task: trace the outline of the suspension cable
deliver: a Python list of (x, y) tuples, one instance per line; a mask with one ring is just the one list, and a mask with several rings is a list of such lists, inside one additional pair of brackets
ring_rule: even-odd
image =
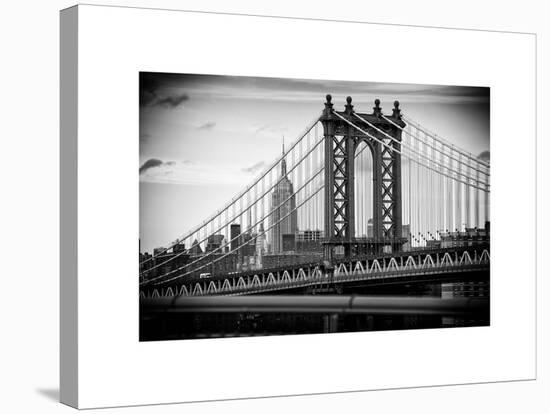
[[(168, 275), (184, 269), (214, 254), (242, 236), (243, 233), (241, 233), (228, 241), (224, 244), (201, 257), (176, 269), (171, 270), (171, 271), (152, 279), (147, 281), (146, 283), (150, 283), (157, 279), (162, 278)], [(301, 186), (296, 192), (292, 194), (283, 201), (276, 207), (271, 210), (268, 214), (264, 216), (254, 224), (254, 227), (277, 211), (297, 193), (301, 191), (305, 187), (316, 177), (325, 169), (323, 165), (318, 171), (303, 184)], [(176, 256), (173, 257), (161, 263), (156, 267), (161, 266), (175, 259)], [(152, 270), (152, 268), (142, 272), (141, 271), (140, 276)], [(193, 270), (196, 271), (197, 269)]]
[[(279, 223), (284, 220), (324, 188), (325, 185), (321, 186), (307, 198), (305, 199), (298, 205), (275, 223), (270, 226), (261, 233), (256, 234), (256, 236), (251, 237), (251, 239), (239, 246), (234, 250), (239, 250), (251, 242), (256, 240), (260, 235), (263, 235), (272, 228)], [(168, 283), (186, 276), (197, 271), (201, 270), (206, 267), (214, 264), (223, 259), (233, 252), (229, 252), (220, 257), (193, 270), (180, 275), (175, 276), (167, 280), (161, 281), (156, 283), (156, 285), (161, 284)], [(148, 284), (156, 279), (151, 280), (146, 282)], [(324, 168), (318, 171), (322, 172)], [(172, 273), (170, 272), (162, 276)]]
[(417, 160), (414, 160), (410, 155), (403, 153), (399, 150), (385, 143), (362, 129), (336, 112), (337, 111), (333, 111), (334, 114), (345, 122), (352, 126), (370, 138), (393, 151), (394, 151), (403, 156), (422, 166), (454, 180), (478, 189), (485, 192), (489, 192), (489, 189), (483, 188), (474, 184), (463, 181), (455, 177), (453, 177), (439, 170), (437, 170)]
[[(467, 166), (469, 168), (488, 176), (489, 176), (491, 172), (478, 169), (475, 167), (459, 159), (454, 157), (443, 150), (437, 148), (437, 146), (430, 145), (430, 144), (423, 140), (419, 136), (415, 138), (419, 140), (426, 145), (432, 148), (436, 151), (442, 154), (447, 157)], [(398, 124), (394, 122), (389, 118), (382, 114), (381, 113), (381, 117), (393, 125), (398, 128), (406, 134), (412, 136), (411, 132), (402, 127)], [(459, 150), (455, 149), (456, 147), (452, 146), (452, 150), (459, 152)], [(438, 142), (435, 139), (433, 140)]]
[[(409, 147), (403, 142), (401, 142), (377, 127), (373, 124), (360, 116), (356, 112), (351, 113), (360, 120), (368, 125), (394, 142), (405, 147), (408, 151), (415, 152), (417, 151)], [(429, 162), (453, 172), (477, 183), (479, 185), (480, 183), (486, 185), (490, 185), (486, 183), (479, 181), (467, 174), (462, 173), (459, 168), (459, 171), (455, 171), (450, 167), (446, 166), (419, 152), (416, 153), (420, 156), (425, 159)], [(430, 147), (429, 143), (424, 145)]]
[(412, 125), (423, 132), (428, 136), (439, 142), (443, 145), (458, 152), (472, 160), (473, 160), (483, 165), (488, 168), (490, 168), (490, 164), (480, 159), (472, 157), (472, 155), (464, 150), (460, 149), (461, 148), (455, 146), (447, 140), (426, 128), (406, 115), (402, 115), (403, 119), (408, 123)]
[[(140, 273), (140, 277), (141, 276), (166, 264), (187, 253), (187, 251), (185, 250), (173, 256), (167, 260), (152, 267), (144, 270)], [(263, 200), (266, 195), (277, 185), (282, 181), (282, 177), (267, 190), (262, 189), (263, 195), (258, 199), (257, 199), (240, 213), (238, 216), (241, 216), (260, 200)], [(325, 140), (320, 140), (287, 172), (290, 173), (320, 145)], [(355, 156), (356, 159), (368, 146), (364, 146)], [(215, 233), (228, 226), (225, 224), (212, 232)], [(257, 220), (255, 225), (263, 221), (268, 216), (262, 216), (261, 220)], [(208, 239), (209, 236), (207, 236), (202, 239), (197, 244), (201, 243)], [(141, 266), (144, 263), (153, 259), (153, 257), (139, 263)], [(233, 239), (235, 239), (241, 236), (245, 232), (241, 232), (238, 236)], [(231, 240), (226, 243), (229, 243), (233, 240)]]
[[(322, 113), (311, 121), (303, 132), (287, 151), (282, 154), (281, 157), (277, 158), (273, 164), (268, 168), (251, 184), (246, 187), (239, 193), (235, 196), (223, 207), (201, 223), (185, 233), (160, 251), (159, 254), (163, 253), (177, 245), (183, 240), (190, 238), (195, 233), (196, 233), (227, 210), (237, 201), (242, 197), (256, 185), (280, 163), (302, 140), (318, 123), (322, 114)], [(140, 262), (140, 264), (150, 261), (152, 257)]]
[[(262, 188), (262, 194), (260, 198), (256, 198), (253, 203), (249, 204), (244, 210), (240, 212), (239, 217), (246, 213), (250, 209), (261, 200), (275, 187), (285, 178), (282, 176), (266, 190)], [(289, 174), (299, 166), (324, 140), (321, 139), (296, 163), (288, 170), (287, 174)], [(194, 232), (192, 232), (186, 237), (160, 251), (158, 254), (162, 254), (174, 246), (189, 238)], [(141, 265), (154, 259), (154, 255), (140, 262)], [(224, 224), (212, 232), (215, 233), (226, 227), (229, 223)], [(199, 227), (197, 231), (201, 229), (209, 223), (213, 222), (213, 220), (206, 221), (204, 226)], [(200, 240), (199, 244), (207, 240), (208, 236), (206, 236)], [(255, 187), (259, 180), (249, 187), (249, 190)], [(178, 256), (186, 253), (183, 251), (173, 258), (179, 257)], [(152, 270), (158, 266), (147, 269), (147, 271)], [(289, 150), (284, 154), (289, 154), (291, 150)], [(242, 200), (241, 196), (235, 200)], [(269, 171), (270, 172), (273, 170), (273, 166)], [(222, 214), (227, 208), (225, 210), (221, 210)], [(232, 217), (234, 220), (237, 216)], [(247, 190), (242, 195), (246, 194)], [(278, 159), (277, 163), (281, 161)], [(262, 178), (266, 175), (265, 173)]]

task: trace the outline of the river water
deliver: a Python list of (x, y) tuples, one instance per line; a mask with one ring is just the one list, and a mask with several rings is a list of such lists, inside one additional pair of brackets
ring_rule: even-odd
[(287, 313), (281, 312), (259, 313), (233, 313), (223, 312), (193, 313), (163, 313), (159, 316), (142, 315), (140, 322), (140, 341), (161, 340), (211, 338), (253, 336), (303, 334), (420, 329), (484, 326), (490, 325), (489, 300), (489, 280), (472, 282), (424, 284), (370, 287), (363, 289), (357, 287), (344, 287), (332, 292), (321, 291), (309, 293), (322, 295), (331, 294), (358, 295), (367, 294), (371, 296), (414, 297), (428, 297), (445, 299), (462, 298), (475, 298), (485, 304), (481, 309), (459, 315), (437, 314), (417, 314), (406, 312), (400, 314), (336, 313)]

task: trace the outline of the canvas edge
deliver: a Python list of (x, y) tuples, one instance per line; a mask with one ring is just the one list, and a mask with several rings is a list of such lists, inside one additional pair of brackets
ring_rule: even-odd
[[(78, 6), (61, 11), (61, 36), (60, 40), (61, 50), (61, 90), (60, 94), (61, 104), (61, 138), (60, 159), (61, 167), (60, 186), (61, 226), (60, 245), (61, 281), (60, 285), (61, 295), (61, 334), (60, 341), (62, 350), (72, 354), (68, 357), (66, 352), (61, 352), (60, 389), (61, 402), (74, 407), (78, 407), (78, 327), (77, 312), (78, 308), (77, 295), (77, 196), (77, 160), (78, 74)], [(536, 379), (536, 371), (534, 377), (498, 381), (470, 382), (462, 384), (436, 384), (427, 387), (434, 387), (519, 381)], [(309, 394), (268, 395), (257, 397), (241, 397), (218, 400), (203, 400), (204, 402), (237, 400), (253, 398), (273, 398), (304, 395), (318, 395), (315, 393)], [(393, 388), (382, 388), (369, 390), (353, 390), (337, 392), (342, 393), (387, 390)], [(195, 401), (183, 401), (181, 402), (167, 402), (159, 404), (176, 404)], [(424, 388), (422, 385), (395, 389)], [(64, 75), (74, 76), (69, 82)], [(75, 38), (68, 42), (63, 36)], [(71, 18), (63, 18), (64, 14), (71, 14)], [(67, 214), (74, 213), (74, 216), (68, 218)], [(65, 312), (70, 312), (68, 316), (63, 317)], [(88, 408), (108, 408), (92, 406)], [(261, 17), (276, 17), (274, 16), (257, 16)], [(66, 233), (62, 232), (65, 225)], [(98, 5), (82, 5), (86, 6), (100, 6)], [(318, 394), (333, 394), (330, 392)]]
[(77, 241), (78, 234), (77, 217), (78, 198), (77, 185), (78, 98), (78, 6), (60, 11), (60, 130), (60, 176), (59, 180), (60, 190), (60, 304), (60, 352), (59, 359), (60, 363), (59, 396), (61, 403), (77, 408), (78, 404), (78, 282)]

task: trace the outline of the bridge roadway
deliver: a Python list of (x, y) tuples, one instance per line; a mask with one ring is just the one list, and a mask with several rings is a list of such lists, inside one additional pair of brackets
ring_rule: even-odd
[(435, 249), (425, 249), (387, 254), (359, 256), (348, 258), (341, 258), (334, 260), (332, 265), (319, 261), (302, 263), (288, 266), (214, 275), (207, 279), (196, 277), (190, 278), (185, 281), (164, 286), (161, 284), (142, 289), (139, 297), (159, 297), (221, 295), (239, 295), (256, 294), (293, 289), (298, 289), (325, 285), (359, 283), (363, 285), (389, 284), (419, 282), (450, 282), (460, 280), (466, 277), (475, 279), (482, 275), (488, 276), (490, 261), (489, 246), (486, 242), (467, 246), (459, 246)]

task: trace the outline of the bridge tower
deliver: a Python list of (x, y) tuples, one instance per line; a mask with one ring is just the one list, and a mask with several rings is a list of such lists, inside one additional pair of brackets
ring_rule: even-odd
[[(347, 258), (359, 250), (377, 253), (385, 251), (399, 251), (406, 240), (402, 234), (401, 155), (389, 148), (401, 149), (401, 130), (383, 118), (379, 99), (376, 99), (372, 114), (357, 113), (365, 122), (355, 116), (351, 97), (347, 97), (347, 103), (343, 112), (333, 111), (332, 96), (327, 94), (325, 106), (321, 119), (324, 131), (325, 169), (325, 229), (324, 252), (325, 260), (332, 262), (336, 247), (342, 249)], [(355, 211), (354, 161), (357, 148), (364, 140), (371, 151), (373, 162), (373, 238), (355, 238), (355, 218), (364, 212)], [(406, 125), (400, 116), (399, 102), (395, 100), (391, 120), (402, 127)], [(345, 120), (356, 125), (367, 134), (360, 131)], [(379, 131), (383, 131), (398, 142), (394, 141)]]

